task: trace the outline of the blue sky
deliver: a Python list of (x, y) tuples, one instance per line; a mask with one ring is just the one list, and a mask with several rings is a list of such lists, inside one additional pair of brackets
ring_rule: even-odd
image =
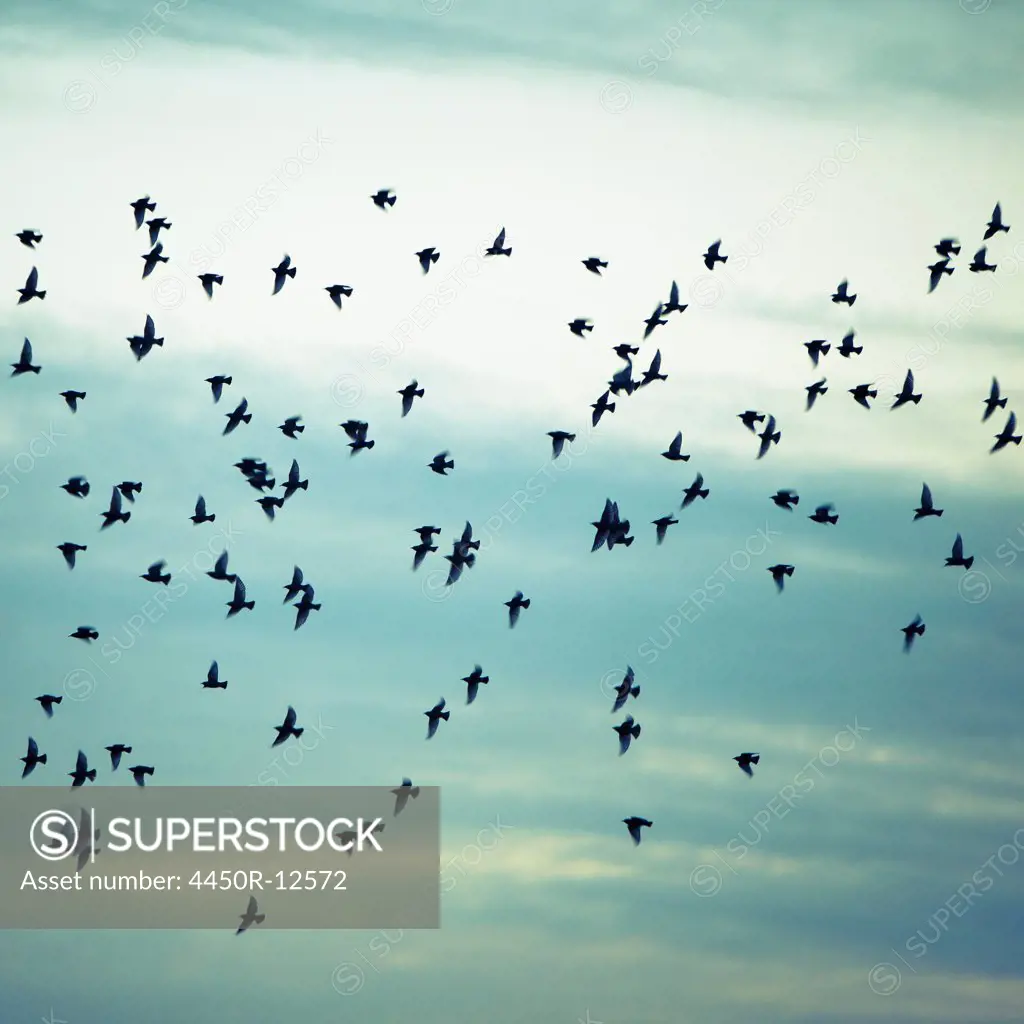
[[(1024, 414), (1021, 67), (1024, 15), (1007, 0), (793, 5), (767, 2), (502, 4), (489, 2), (60, 4), (7, 3), (0, 88), (9, 140), (0, 175), (8, 199), (0, 271), (12, 291), (0, 323), (11, 363), (27, 335), (43, 373), (2, 382), (0, 517), (6, 535), (0, 733), (14, 786), (29, 734), (50, 758), (29, 781), (61, 787), (81, 747), (101, 771), (96, 785), (128, 785), (99, 755), (119, 741), (157, 769), (151, 785), (397, 785), (403, 776), (442, 788), (442, 928), (435, 932), (4, 932), (0, 972), (4, 1021), (130, 1022), (279, 1020), (285, 1017), (631, 1023), (1023, 1020), (1018, 924), (1024, 903), (1019, 735), (1024, 481), (1020, 448), (987, 454), (1005, 413), (979, 422), (992, 375)], [(668, 379), (636, 393), (591, 431), (589, 408), (674, 278), (690, 308), (641, 344), (640, 370), (659, 347)], [(282, 480), (294, 456), (311, 484), (268, 523), (232, 462), (263, 457)], [(173, 225), (163, 240), (170, 260), (144, 282), (129, 202), (148, 192)], [(619, 759), (609, 693), (629, 664), (636, 670), (641, 738)], [(436, 586), (443, 555), (468, 519), (482, 542), (477, 564), (451, 591)], [(609, 496), (633, 524), (634, 546), (590, 554), (591, 526)], [(225, 622), (229, 587), (201, 575), (225, 545), (257, 606)], [(298, 563), (324, 606), (298, 633), (280, 596)], [(289, 703), (317, 742), (288, 762), (268, 745)], [(776, 414), (783, 439), (763, 460), (735, 415), (750, 407)], [(113, 483), (143, 481), (130, 523), (97, 532)], [(953, 276), (926, 295), (932, 245), (951, 234), (964, 245)], [(864, 354), (811, 366), (803, 341), (840, 338), (852, 327)], [(656, 547), (651, 520), (673, 511), (698, 470), (710, 488)], [(992, 276), (966, 271), (997, 199), (1012, 230), (989, 241)], [(160, 558), (185, 589), (159, 609), (140, 573)], [(126, 343), (150, 313), (166, 345), (136, 364)], [(440, 525), (440, 551), (410, 573), (414, 526)], [(350, 459), (341, 421), (366, 419), (377, 446)], [(453, 715), (426, 744), (422, 712), (444, 694)], [(34, 263), (48, 298), (17, 307), (14, 292)], [(976, 560), (972, 574), (943, 566), (957, 531)], [(888, 412), (908, 366), (924, 401)], [(479, 662), (492, 680), (466, 709), (462, 679)], [(427, 393), (403, 421), (396, 391), (415, 377)], [(271, 269), (287, 251), (299, 273), (273, 298)], [(224, 416), (245, 396), (254, 419), (223, 438)], [(944, 517), (911, 522), (925, 480)], [(503, 604), (520, 588), (533, 603), (510, 632)], [(899, 629), (921, 613), (928, 631), (904, 657)], [(71, 574), (53, 546), (67, 539), (90, 545)], [(620, 820), (635, 813), (655, 822), (635, 849)], [(865, 412), (845, 390), (878, 380), (879, 401)], [(708, 274), (700, 257), (716, 237), (731, 261)], [(57, 488), (78, 473), (95, 488), (81, 503)], [(806, 414), (803, 387), (825, 375), (830, 391)], [(780, 596), (765, 569), (778, 561), (797, 566)], [(207, 268), (226, 278), (211, 303), (194, 277)], [(201, 492), (218, 520), (196, 528), (187, 520)], [(339, 313), (321, 289), (337, 281), (355, 288)], [(218, 372), (235, 379), (216, 406), (203, 379)], [(763, 755), (751, 781), (730, 760), (747, 749)], [(442, 256), (425, 279), (412, 253), (433, 244)], [(781, 486), (802, 496), (792, 515), (767, 500)], [(502, 225), (512, 258), (480, 258)], [(805, 518), (824, 501), (841, 514), (834, 529)], [(553, 464), (547, 430), (578, 433)], [(843, 277), (859, 297), (852, 309), (828, 301)], [(445, 448), (457, 465), (447, 479), (425, 468)], [(385, 215), (366, 198), (385, 185), (399, 196)], [(679, 429), (689, 464), (659, 458)], [(292, 414), (308, 426), (297, 442), (274, 428)], [(35, 254), (11, 236), (29, 226), (45, 235)], [(229, 689), (199, 688), (214, 657)], [(57, 395), (66, 387), (89, 393), (74, 416)], [(32, 698), (67, 693), (48, 722)], [(66, 635), (83, 623), (102, 634), (90, 648)], [(583, 341), (564, 326), (580, 315), (597, 325)], [(579, 265), (590, 254), (610, 261), (602, 280)]]

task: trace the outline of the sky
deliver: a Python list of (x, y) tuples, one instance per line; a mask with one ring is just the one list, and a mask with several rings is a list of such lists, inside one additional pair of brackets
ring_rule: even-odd
[[(988, 451), (1011, 408), (1024, 415), (1023, 69), (1024, 11), (1008, 0), (786, 4), (758, 0), (508, 3), (485, 0), (112, 3), (8, 0), (0, 41), (5, 134), (0, 275), (11, 284), (0, 333), (13, 364), (27, 336), (42, 371), (0, 383), (0, 510), (4, 547), (0, 732), (11, 785), (63, 786), (80, 748), (99, 770), (95, 786), (131, 786), (125, 767), (112, 774), (103, 747), (122, 741), (156, 771), (148, 786), (396, 786), (404, 776), (441, 790), (440, 930), (3, 932), (0, 1018), (95, 1024), (355, 1019), (615, 1024), (1024, 1021), (1019, 923), (1024, 907), (1024, 788), (1019, 782), (1024, 541), (1024, 450)], [(667, 378), (626, 397), (593, 429), (589, 409), (620, 365), (612, 346), (638, 345), (637, 375), (659, 349)], [(232, 463), (262, 457), (282, 481), (294, 457), (310, 483), (269, 523)], [(140, 280), (147, 240), (127, 204), (148, 193), (173, 226), (161, 236), (170, 261)], [(608, 497), (631, 522), (634, 545), (591, 553), (592, 527)], [(224, 549), (257, 604), (228, 622), (229, 587), (202, 575)], [(481, 543), (476, 565), (446, 588), (444, 555), (468, 519)], [(281, 597), (298, 564), (323, 606), (300, 631)], [(143, 481), (129, 522), (98, 532), (112, 484)], [(811, 364), (803, 342), (853, 331), (863, 354)], [(783, 435), (763, 460), (737, 413), (772, 412)], [(988, 241), (992, 275), (967, 272), (996, 201), (1012, 229)], [(643, 342), (643, 322), (676, 280), (687, 308)], [(959, 238), (954, 274), (926, 294), (935, 243)], [(305, 747), (269, 747), (289, 703), (307, 728)], [(137, 363), (126, 344), (150, 314), (165, 344)], [(411, 572), (415, 526), (439, 525), (438, 551)], [(162, 558), (175, 579), (162, 606), (140, 574)], [(340, 422), (366, 420), (375, 448), (350, 456)], [(628, 665), (642, 691), (619, 716), (608, 712)], [(623, 758), (611, 728), (629, 711), (643, 731)], [(17, 306), (15, 290), (35, 264), (47, 299)], [(427, 743), (423, 713), (444, 695), (452, 716)], [(31, 735), (49, 759), (22, 783), (19, 760)], [(890, 412), (908, 367), (924, 400)], [(470, 708), (461, 679), (478, 663), (490, 678)], [(271, 269), (287, 252), (298, 273), (273, 297)], [(245, 396), (253, 421), (222, 437), (226, 414)], [(426, 393), (403, 420), (396, 391), (415, 379)], [(680, 512), (682, 492), (700, 471), (711, 494)], [(944, 516), (913, 522), (924, 481)], [(512, 631), (503, 605), (519, 589), (532, 601)], [(920, 613), (927, 631), (905, 655), (900, 629)], [(55, 546), (66, 539), (89, 546), (70, 573)], [(654, 822), (635, 848), (621, 820), (634, 814)], [(1009, 403), (980, 422), (993, 375)], [(973, 569), (944, 567), (958, 531)], [(879, 398), (867, 412), (846, 391), (873, 381)], [(80, 502), (58, 488), (80, 473), (94, 489)], [(707, 272), (701, 257), (715, 238), (730, 261)], [(806, 413), (804, 387), (825, 376), (829, 391)], [(43, 692), (66, 696), (49, 721), (32, 698)], [(796, 566), (780, 595), (766, 569), (779, 562)], [(225, 276), (211, 302), (195, 277), (206, 270)], [(651, 521), (671, 512), (678, 520), (658, 547)], [(689, 463), (659, 457), (679, 430)], [(807, 520), (820, 503), (835, 503), (835, 527)], [(781, 487), (800, 493), (794, 513), (768, 500)], [(511, 258), (482, 257), (502, 226)], [(744, 750), (761, 753), (751, 779), (731, 759)], [(425, 467), (443, 449), (456, 463), (446, 478)], [(829, 301), (842, 278), (858, 297), (852, 308)], [(548, 430), (577, 434), (553, 462)], [(430, 245), (441, 255), (426, 277), (413, 254)], [(45, 236), (33, 254), (12, 236), (26, 227)], [(213, 658), (228, 690), (200, 689)], [(297, 441), (275, 428), (293, 414), (307, 425)], [(58, 395), (66, 387), (88, 393), (73, 415)], [(217, 521), (189, 523), (199, 493)], [(398, 195), (388, 212), (367, 198), (385, 186)], [(67, 636), (85, 623), (101, 633), (91, 646)], [(232, 375), (217, 405), (204, 379)], [(339, 312), (323, 288), (353, 286)], [(595, 325), (581, 340), (565, 324), (579, 316)], [(610, 263), (600, 278), (580, 265), (590, 255)]]

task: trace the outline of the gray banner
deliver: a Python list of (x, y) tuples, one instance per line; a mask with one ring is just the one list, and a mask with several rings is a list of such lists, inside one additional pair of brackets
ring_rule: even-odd
[(384, 787), (230, 787), (90, 788), (67, 790), (50, 787), (0, 787), (0, 929), (216, 929), (245, 927), (268, 929), (428, 929), (439, 928), (440, 788), (423, 787), (399, 809), (394, 790)]

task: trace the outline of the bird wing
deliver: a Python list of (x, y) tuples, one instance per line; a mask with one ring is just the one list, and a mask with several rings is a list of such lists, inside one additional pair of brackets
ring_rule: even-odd
[(933, 507), (933, 500), (931, 491), (929, 486), (925, 483), (923, 485), (921, 497), (921, 504), (922, 508), (929, 509)]
[(958, 533), (953, 544), (952, 553), (953, 558), (959, 560), (963, 558), (963, 544), (961, 535)]
[(88, 767), (86, 755), (80, 750), (78, 753), (76, 763), (76, 773), (85, 773)]
[(120, 513), (122, 508), (121, 494), (118, 488), (113, 487), (109, 511), (112, 514)]
[(26, 282), (26, 290), (35, 290), (38, 282), (38, 273), (37, 268), (33, 267), (29, 273)]
[(1008, 435), (1012, 435), (1014, 430), (1015, 430), (1017, 421), (1015, 412), (1011, 411), (1004, 431)]
[(290, 729), (294, 727), (297, 716), (293, 706), (288, 706), (284, 722), (284, 726)]
[(236, 576), (234, 584), (234, 601), (237, 603), (241, 603), (246, 601), (246, 590), (245, 585), (241, 577)]
[(494, 241), (494, 248), (500, 248), (504, 246), (505, 236), (506, 232), (504, 226), (502, 228), (496, 237)]
[(206, 505), (204, 497), (201, 494), (196, 501), (195, 510), (195, 515), (198, 517), (202, 517), (206, 515)]
[(24, 341), (21, 353), (21, 361), (24, 365), (30, 363), (32, 359), (32, 347), (30, 341), (26, 338)]

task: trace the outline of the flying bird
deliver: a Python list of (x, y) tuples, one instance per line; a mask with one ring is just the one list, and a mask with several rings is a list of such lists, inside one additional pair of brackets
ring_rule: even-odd
[(286, 591), (283, 603), (286, 604), (294, 600), (303, 589), (304, 581), (303, 573), (300, 567), (294, 566), (292, 579), (290, 583), (286, 584), (283, 589)]
[(638, 697), (640, 693), (640, 685), (634, 685), (635, 675), (634, 671), (631, 666), (627, 666), (627, 670), (623, 679), (615, 688), (616, 697), (611, 710), (613, 714), (619, 711), (626, 703), (630, 696), (634, 698)]
[(17, 233), (16, 236), (22, 244), (31, 249), (34, 249), (35, 244), (42, 241), (43, 236), (29, 229), (25, 229)]
[(901, 630), (904, 635), (904, 641), (903, 650), (908, 653), (912, 646), (915, 636), (921, 636), (925, 633), (926, 627), (919, 613), (912, 622)]
[(35, 698), (40, 704), (47, 718), (53, 718), (53, 705), (62, 703), (63, 697), (47, 694)]
[(822, 339), (816, 339), (803, 344), (807, 349), (813, 365), (817, 366), (819, 361), (819, 357), (826, 355), (831, 347), (829, 342)]
[(162, 217), (158, 217), (145, 222), (149, 228), (149, 238), (151, 246), (156, 245), (161, 229), (167, 230), (171, 228), (173, 224)]
[(212, 688), (226, 689), (229, 680), (221, 680), (219, 677), (219, 669), (218, 660), (213, 660), (209, 669), (206, 680), (201, 684), (203, 689), (214, 689)]
[(498, 255), (510, 256), (512, 252), (511, 248), (504, 248), (505, 238), (506, 232), (503, 226), (490, 247), (485, 250), (485, 255), (492, 256), (500, 256)]
[(998, 202), (994, 208), (991, 218), (988, 224), (982, 240), (987, 240), (998, 232), (1003, 232), (1008, 233), (1010, 228), (1002, 222), (1001, 206)]
[(658, 303), (652, 315), (643, 322), (645, 323), (644, 340), (650, 335), (658, 325), (666, 325), (668, 321), (663, 318), (664, 308), (663, 303)]
[(594, 404), (593, 402), (590, 407), (593, 411), (592, 416), (592, 426), (596, 427), (605, 412), (614, 413), (616, 405), (616, 403), (609, 400), (609, 392), (607, 389)]
[(754, 410), (748, 410), (737, 416), (750, 431), (756, 433), (756, 428), (755, 424), (765, 421), (765, 415)]
[(297, 630), (307, 622), (310, 611), (318, 611), (322, 608), (320, 603), (314, 603), (314, 598), (315, 594), (313, 586), (307, 583), (302, 586), (302, 596), (294, 606), (296, 613), (296, 619), (293, 629)]
[(80, 626), (71, 634), (69, 634), (69, 638), (73, 638), (82, 640), (88, 642), (98, 639), (99, 634), (92, 626)]
[(144, 221), (146, 212), (151, 212), (155, 211), (156, 203), (150, 202), (150, 197), (147, 195), (129, 204), (134, 211), (135, 227), (137, 231), (142, 225)]
[(265, 495), (256, 500), (256, 503), (260, 505), (268, 520), (274, 521), (276, 510), (284, 507), (284, 498), (280, 498), (272, 495)]
[(203, 287), (203, 288), (209, 299), (213, 299), (213, 291), (214, 285), (223, 285), (223, 276), (211, 273), (204, 273), (197, 276)]
[(630, 363), (632, 357), (639, 353), (639, 348), (623, 343), (614, 347), (613, 350), (618, 357)]
[(394, 816), (397, 816), (404, 808), (410, 798), (414, 799), (419, 797), (420, 787), (414, 787), (410, 778), (403, 778), (401, 786), (390, 791), (396, 798)]
[(950, 258), (946, 257), (927, 267), (930, 272), (928, 294), (932, 293), (938, 285), (943, 275), (952, 275), (955, 269), (949, 266)]
[(961, 535), (958, 533), (953, 544), (950, 558), (946, 558), (945, 563), (945, 567), (963, 567), (966, 571), (970, 570), (974, 560), (974, 556), (964, 557), (963, 550), (963, 543)]
[(194, 514), (190, 518), (194, 525), (199, 525), (206, 522), (214, 522), (216, 518), (216, 514), (208, 514), (207, 511), (205, 499), (202, 495), (199, 495), (195, 504)]
[(282, 725), (274, 727), (277, 734), (276, 738), (272, 744), (272, 748), (278, 746), (291, 736), (294, 736), (297, 740), (303, 733), (305, 728), (296, 728), (296, 712), (292, 706), (288, 706), (285, 718)]
[(95, 781), (96, 775), (96, 769), (89, 769), (87, 758), (83, 751), (79, 750), (77, 757), (75, 771), (67, 773), (73, 779), (72, 788), (81, 787), (87, 781)]
[(784, 588), (785, 577), (792, 577), (795, 567), (791, 565), (781, 563), (768, 568), (772, 576), (778, 590), (781, 594)]
[(222, 388), (226, 385), (231, 385), (232, 381), (232, 376), (216, 375), (205, 380), (210, 384), (213, 398), (215, 403), (219, 402), (222, 394)]
[(334, 284), (325, 288), (333, 302), (339, 310), (342, 309), (342, 298), (351, 296), (353, 292), (353, 288), (349, 286), (340, 284)]
[(974, 273), (983, 272), (994, 272), (996, 269), (996, 265), (987, 263), (986, 260), (987, 247), (982, 246), (976, 253), (971, 263), (968, 268), (969, 271)]
[(414, 253), (418, 259), (424, 274), (428, 273), (432, 264), (437, 262), (439, 258), (439, 254), (434, 247), (428, 247)]
[(1006, 397), (1000, 397), (1000, 390), (998, 380), (993, 376), (989, 397), (983, 403), (986, 408), (982, 419), (982, 423), (988, 420), (994, 412), (996, 408), (1005, 408), (1007, 401)]
[(427, 466), (436, 474), (446, 476), (448, 470), (454, 469), (455, 465), (454, 460), (446, 459), (449, 454), (448, 450), (444, 450), (433, 457), (432, 462)]
[(369, 427), (368, 423), (363, 421), (349, 420), (341, 425), (351, 440), (348, 446), (351, 450), (349, 456), (353, 456), (360, 450), (374, 448), (375, 440), (368, 440), (367, 435)]
[(762, 459), (769, 449), (772, 443), (778, 444), (781, 437), (781, 431), (775, 429), (776, 423), (774, 415), (769, 415), (764, 431), (757, 435), (761, 441), (756, 459)]
[(590, 257), (581, 261), (581, 262), (589, 271), (601, 277), (601, 268), (608, 268), (608, 263), (596, 257)]
[(255, 896), (250, 896), (246, 910), (243, 914), (239, 915), (241, 922), (235, 934), (238, 935), (244, 932), (253, 925), (258, 925), (264, 922), (266, 915), (258, 912), (258, 904)]
[(941, 517), (944, 510), (935, 508), (934, 506), (932, 493), (927, 483), (923, 483), (920, 503), (920, 507), (915, 510), (914, 521), (930, 516)]
[(128, 769), (132, 776), (137, 786), (141, 787), (145, 787), (145, 777), (154, 775), (154, 768), (151, 766), (137, 765)]
[(141, 336), (133, 336), (126, 339), (129, 343), (131, 349), (136, 358), (137, 362), (142, 360), (151, 351), (154, 346), (163, 347), (164, 339), (155, 337), (155, 326), (152, 316), (147, 314), (144, 330)]
[(29, 339), (25, 338), (23, 344), (18, 362), (10, 364), (13, 369), (11, 377), (15, 377), (27, 372), (31, 372), (37, 375), (41, 372), (41, 366), (32, 364), (32, 347)]
[(73, 414), (77, 412), (77, 402), (86, 398), (86, 393), (71, 390), (67, 390), (60, 393), (60, 394)]
[(221, 436), (225, 436), (233, 432), (239, 424), (243, 422), (247, 424), (251, 421), (252, 414), (247, 412), (248, 406), (247, 400), (244, 396), (238, 406), (230, 414), (225, 414), (227, 422)]
[(694, 502), (697, 498), (706, 499), (709, 494), (709, 489), (703, 487), (704, 479), (702, 474), (698, 473), (690, 486), (684, 490), (684, 498), (680, 507), (682, 509), (687, 507)]
[(640, 845), (641, 839), (641, 828), (645, 827), (649, 828), (653, 826), (653, 822), (641, 817), (633, 816), (622, 820), (626, 826), (635, 846)]
[(531, 603), (530, 599), (524, 599), (523, 592), (517, 590), (515, 594), (511, 600), (504, 603), (509, 610), (508, 614), (509, 620), (509, 629), (514, 628), (519, 618), (522, 609), (528, 609)]
[(682, 432), (680, 431), (674, 437), (667, 450), (660, 454), (669, 461), (689, 461), (690, 455), (681, 454), (682, 438)]
[(272, 295), (278, 294), (284, 286), (287, 278), (295, 279), (297, 267), (291, 266), (291, 260), (289, 255), (285, 254), (281, 262), (275, 268), (271, 268), (274, 275), (274, 285)]
[(100, 529), (104, 530), (116, 522), (127, 523), (131, 516), (131, 511), (122, 511), (122, 493), (117, 487), (113, 487), (109, 508), (100, 514), (104, 520)]
[(423, 714), (428, 718), (428, 729), (426, 739), (429, 740), (435, 735), (440, 720), (448, 721), (450, 716), (450, 711), (444, 711), (446, 702), (443, 696), (434, 707)]
[(143, 280), (148, 277), (159, 263), (167, 263), (170, 259), (163, 255), (163, 243), (157, 242), (152, 248), (150, 252), (141, 256), (144, 261), (144, 269), (142, 275)]
[(38, 746), (34, 738), (28, 737), (27, 755), (19, 759), (24, 763), (24, 768), (21, 777), (24, 778), (31, 774), (37, 764), (47, 764), (47, 754), (38, 754)]
[(585, 332), (592, 332), (594, 328), (590, 323), (588, 318), (578, 318), (568, 323), (570, 331), (575, 335), (582, 338)]
[(759, 754), (755, 753), (743, 753), (733, 758), (737, 763), (740, 769), (749, 777), (753, 777), (753, 773), (751, 765), (759, 764)]
[(814, 405), (818, 396), (827, 393), (826, 378), (822, 378), (821, 380), (810, 385), (805, 388), (807, 392), (806, 411), (810, 411)]
[(869, 398), (873, 399), (877, 397), (877, 390), (872, 388), (870, 384), (861, 384), (853, 389), (848, 389), (849, 393), (854, 396), (855, 401), (867, 409), (871, 408), (868, 401)]
[(27, 277), (25, 285), (23, 288), (17, 290), (21, 296), (17, 304), (23, 304), (29, 301), (33, 298), (45, 299), (46, 295), (46, 290), (37, 290), (38, 278), (38, 272), (36, 267), (32, 267)]
[(155, 583), (160, 583), (167, 586), (171, 579), (171, 574), (162, 571), (167, 564), (165, 560), (161, 560), (150, 565), (145, 573), (139, 577), (143, 579)]
[(225, 550), (217, 559), (215, 563), (214, 568), (206, 573), (211, 579), (227, 581), (233, 583), (237, 580), (235, 574), (227, 574), (227, 569), (229, 553)]
[(308, 480), (301, 480), (299, 466), (297, 460), (293, 459), (286, 482), (283, 486), (284, 492), (282, 499), (282, 503), (290, 498), (299, 490), (308, 490)]
[(291, 439), (297, 439), (298, 434), (304, 432), (305, 426), (300, 424), (301, 416), (290, 416), (278, 428), (283, 434)]
[(548, 436), (552, 439), (552, 458), (557, 459), (562, 453), (564, 446), (567, 441), (572, 442), (576, 441), (576, 434), (559, 430), (548, 432)]
[(481, 665), (475, 665), (472, 673), (462, 679), (467, 685), (467, 705), (472, 704), (476, 697), (480, 685), (489, 683), (489, 677), (484, 675)]
[(76, 562), (76, 556), (77, 552), (87, 550), (87, 545), (81, 545), (71, 542), (64, 542), (56, 547), (61, 551), (69, 569), (74, 569)]
[(680, 304), (679, 299), (679, 291), (677, 281), (671, 283), (669, 298), (665, 304), (664, 311), (665, 315), (675, 312), (683, 312), (688, 308), (688, 304)]
[(641, 728), (639, 724), (635, 723), (632, 715), (627, 715), (623, 722), (612, 728), (619, 735), (619, 755), (622, 756), (629, 748), (632, 741), (640, 736), (641, 732)]
[(132, 747), (117, 743), (104, 748), (109, 752), (111, 760), (111, 767), (112, 771), (116, 771), (119, 766), (121, 758), (123, 754), (132, 752)]
[(394, 207), (397, 197), (393, 194), (391, 189), (381, 189), (370, 197), (374, 204), (379, 208), (386, 211), (390, 207)]
[(661, 361), (661, 354), (659, 348), (656, 352), (648, 369), (644, 371), (642, 379), (638, 383), (637, 387), (644, 387), (655, 381), (663, 381), (667, 380), (667, 375), (660, 373)]
[(719, 253), (721, 240), (717, 240), (710, 245), (707, 251), (703, 256), (704, 264), (709, 271), (713, 271), (716, 263), (719, 262), (724, 263), (728, 261), (728, 256), (721, 256)]
[(835, 525), (839, 518), (838, 514), (830, 515), (834, 508), (833, 504), (824, 504), (817, 507), (814, 513), (807, 517), (811, 520), (818, 523)]
[(799, 505), (799, 497), (796, 493), (789, 489), (780, 489), (776, 494), (771, 496), (771, 500), (779, 507), (792, 512), (794, 506)]
[(232, 599), (225, 605), (229, 608), (226, 618), (231, 618), (237, 614), (242, 610), (252, 610), (254, 607), (254, 600), (246, 600), (246, 590), (245, 585), (241, 578), (236, 575), (234, 578), (234, 590)]
[(954, 238), (944, 238), (934, 248), (940, 257), (948, 257), (959, 254), (961, 250), (958, 240)]
[(838, 354), (845, 358), (849, 358), (853, 355), (860, 355), (863, 351), (863, 346), (854, 346), (853, 342), (855, 335), (855, 331), (850, 330), (843, 338), (839, 348), (837, 350)]
[(995, 435), (995, 443), (990, 450), (990, 453), (994, 453), (1012, 443), (1018, 446), (1021, 445), (1022, 435), (1015, 435), (1014, 431), (1016, 428), (1016, 417), (1015, 413), (1011, 411), (1006, 424), (999, 435)]
[(423, 388), (417, 388), (418, 381), (413, 379), (410, 383), (396, 393), (402, 396), (402, 417), (407, 416), (411, 409), (415, 398), (422, 398), (425, 392)]
[(856, 300), (857, 295), (848, 295), (848, 280), (844, 279), (838, 286), (836, 292), (832, 294), (831, 298), (832, 302), (837, 304), (844, 303), (852, 307)]

